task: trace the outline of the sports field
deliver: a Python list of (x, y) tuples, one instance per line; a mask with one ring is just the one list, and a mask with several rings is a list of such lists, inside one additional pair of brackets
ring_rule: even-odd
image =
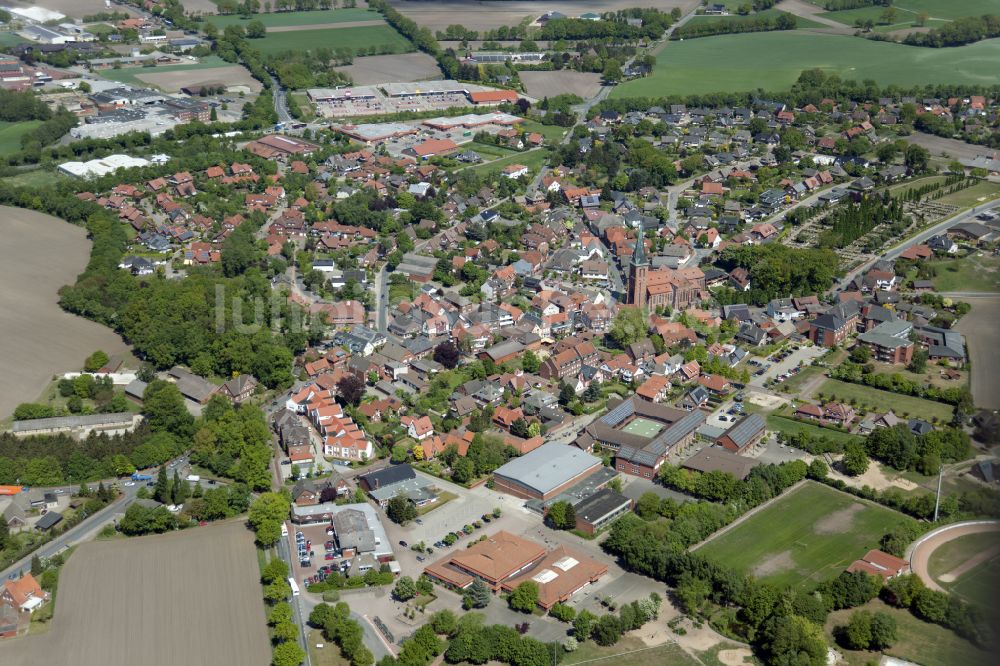
[(355, 51), (362, 47), (369, 48), (373, 46), (393, 48), (395, 52), (402, 53), (414, 50), (412, 44), (387, 24), (338, 29), (334, 28), (326, 29), (302, 30), (268, 33), (265, 38), (250, 40), (253, 47), (266, 54), (293, 50), (297, 51), (310, 50), (322, 47), (334, 49), (347, 47)]
[(880, 537), (896, 525), (910, 519), (895, 511), (863, 502), (847, 494), (814, 482), (806, 482), (727, 532), (705, 544), (698, 552), (716, 559), (723, 564), (741, 570), (778, 585), (811, 586), (835, 577), (870, 549), (878, 547)]
[(908, 86), (939, 83), (988, 85), (996, 82), (996, 63), (1000, 61), (1000, 39), (985, 40), (961, 47), (942, 49), (920, 48), (847, 36), (789, 31), (716, 36), (668, 43), (658, 55), (653, 75), (616, 86), (610, 95), (615, 98), (699, 94), (723, 91), (749, 91), (761, 88), (770, 91), (787, 90), (805, 69), (819, 68), (847, 79), (871, 79), (882, 85), (894, 84)]
[(849, 383), (834, 379), (828, 379), (814, 392), (814, 396), (822, 395), (826, 398), (842, 402), (855, 402), (857, 406), (867, 411), (882, 412), (890, 409), (898, 416), (902, 418), (916, 417), (943, 422), (949, 422), (953, 415), (953, 407), (948, 404), (890, 392), (858, 384)]
[(997, 607), (996, 591), (1000, 589), (1000, 532), (993, 531), (966, 535), (943, 544), (933, 551), (929, 559), (929, 573), (942, 587), (967, 600), (985, 607)]
[(216, 25), (221, 29), (229, 25), (244, 25), (255, 20), (259, 20), (267, 27), (309, 26), (322, 24), (379, 20), (382, 16), (373, 10), (357, 8), (343, 8), (339, 9), (255, 14), (250, 18), (246, 19), (237, 14), (231, 15), (219, 15), (205, 17), (205, 21)]
[(663, 427), (660, 423), (640, 417), (634, 419), (624, 427), (622, 428), (622, 432), (629, 434), (647, 438), (652, 438), (661, 431)]
[(130, 666), (140, 662), (148, 666), (172, 666), (178, 664), (238, 664), (248, 666), (266, 666), (271, 658), (257, 559), (252, 535), (240, 520), (161, 535), (84, 543), (62, 570), (54, 618), (48, 633), (0, 643), (0, 662), (6, 666), (33, 666), (39, 664), (73, 664), (79, 666)]

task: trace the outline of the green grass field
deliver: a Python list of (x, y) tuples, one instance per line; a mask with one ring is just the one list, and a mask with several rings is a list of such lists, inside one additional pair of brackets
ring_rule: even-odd
[(858, 384), (849, 383), (834, 379), (828, 379), (816, 390), (815, 395), (821, 394), (826, 398), (849, 403), (852, 399), (856, 401), (856, 406), (868, 411), (883, 412), (891, 409), (898, 417), (918, 417), (930, 420), (935, 419), (941, 422), (949, 422), (953, 414), (952, 405), (889, 392)]
[(137, 78), (137, 75), (145, 74), (197, 70), (229, 66), (233, 65), (216, 56), (212, 55), (199, 59), (198, 63), (153, 67), (149, 68), (141, 67), (135, 67), (103, 70), (98, 74), (103, 78), (139, 87), (144, 87), (150, 85)]
[(623, 428), (622, 432), (646, 438), (652, 438), (662, 430), (663, 426), (655, 421), (639, 417), (634, 419)]
[(53, 171), (49, 171), (42, 169), (35, 169), (30, 171), (19, 172), (15, 175), (2, 178), (4, 182), (17, 187), (45, 187), (57, 184), (71, 177)]
[(245, 19), (238, 15), (212, 16), (205, 17), (206, 22), (210, 22), (222, 29), (229, 25), (245, 25), (253, 20), (259, 20), (267, 27), (307, 26), (334, 23), (367, 21), (381, 19), (381, 15), (373, 10), (357, 8), (344, 8), (340, 9), (256, 14), (249, 19)]
[(768, 429), (782, 432), (788, 435), (794, 435), (803, 432), (814, 438), (824, 437), (832, 441), (837, 441), (846, 443), (859, 437), (847, 433), (819, 426), (814, 424), (805, 423), (783, 416), (771, 415), (766, 418)]
[(907, 518), (898, 512), (863, 502), (847, 494), (814, 482), (807, 482), (721, 536), (708, 542), (697, 552), (716, 559), (723, 564), (746, 572), (781, 586), (810, 586), (836, 577), (853, 561), (878, 545), (881, 536)]
[[(1000, 556), (996, 551), (1000, 546), (1000, 532), (983, 532), (962, 537), (946, 543), (937, 548), (931, 555), (928, 564), (929, 573), (943, 587), (967, 600), (987, 608), (996, 606), (995, 590), (1000, 589)], [(993, 556), (967, 571), (955, 581), (941, 581), (941, 576), (947, 574), (977, 555), (993, 550)]]
[(22, 43), (26, 43), (29, 41), (12, 32), (4, 31), (0, 33), (0, 46), (15, 46)]
[[(881, 23), (881, 17), (886, 8), (882, 6), (870, 6), (853, 9), (828, 12), (823, 12), (821, 16), (838, 22), (850, 27), (854, 27), (856, 21), (872, 20), (875, 24), (873, 32), (884, 32), (905, 29), (916, 26), (917, 13), (904, 12), (897, 7), (896, 17), (891, 24)], [(929, 19), (925, 25), (931, 28), (940, 27), (949, 21), (941, 19)]]
[(847, 79), (861, 80), (870, 79), (881, 85), (895, 84), (905, 86), (939, 83), (969, 83), (990, 84), (996, 81), (996, 64), (1000, 59), (1000, 39), (985, 40), (965, 46), (945, 49), (928, 49), (887, 42), (879, 42), (848, 36), (788, 31), (717, 36), (668, 43), (659, 54), (653, 75), (616, 86), (610, 95), (615, 98), (700, 94), (723, 91), (749, 91), (762, 88), (768, 91), (787, 90), (805, 69), (819, 68)]
[(0, 121), (0, 153), (7, 154), (13, 153), (21, 150), (21, 137), (39, 126), (43, 122), (39, 120), (28, 120), (30, 121), (6, 122)]
[(939, 203), (954, 205), (963, 208), (970, 208), (1000, 197), (1000, 183), (993, 182), (984, 180), (969, 187), (950, 194), (947, 194), (936, 200)]
[(480, 174), (489, 173), (493, 171), (499, 171), (508, 165), (517, 164), (521, 164), (529, 167), (529, 175), (537, 171), (544, 163), (549, 152), (543, 148), (540, 148), (514, 154), (488, 163), (484, 163), (471, 168), (475, 173)]
[(936, 271), (936, 277), (932, 280), (936, 289), (943, 292), (961, 291), (966, 292), (1000, 292), (1000, 257), (983, 254), (976, 254), (957, 259), (934, 261), (932, 265)]
[(356, 51), (359, 47), (392, 47), (398, 54), (414, 50), (412, 44), (387, 24), (340, 29), (320, 29), (270, 33), (262, 39), (251, 40), (252, 45), (261, 52), (267, 54), (293, 50), (300, 51), (325, 47), (333, 49), (345, 47)]
[(532, 132), (536, 132), (543, 135), (549, 144), (556, 143), (561, 141), (566, 132), (566, 128), (555, 125), (544, 125), (536, 121), (530, 120), (526, 120), (521, 124), (525, 131)]
[[(878, 598), (868, 603), (855, 609), (842, 610), (831, 613), (825, 626), (831, 645), (836, 645), (831, 633), (835, 627), (846, 625), (853, 610), (863, 610), (871, 612), (885, 612), (895, 619), (897, 626), (897, 639), (894, 645), (884, 652), (889, 655), (925, 666), (985, 666), (996, 662), (989, 652), (979, 649), (953, 632), (939, 625), (928, 623), (917, 618), (908, 611), (889, 606)], [(838, 651), (845, 657), (848, 666), (865, 666), (872, 663), (878, 663), (881, 655), (875, 652), (851, 651), (837, 646)]]
[[(780, 7), (776, 9), (770, 9), (746, 16), (732, 15), (724, 17), (708, 15), (692, 17), (688, 22), (688, 24), (703, 22), (717, 21), (731, 23), (736, 23), (747, 22), (760, 17), (776, 16), (786, 12), (782, 11)], [(819, 23), (798, 15), (793, 15), (796, 19), (798, 28), (819, 28), (826, 27)]]
[[(927, 22), (928, 27), (934, 27), (947, 21), (962, 17), (995, 14), (999, 11), (995, 0), (896, 0), (891, 4), (896, 10), (896, 23), (912, 24), (921, 13), (927, 13), (931, 20)], [(870, 18), (877, 22), (885, 8), (880, 6), (822, 13), (824, 17), (852, 26), (856, 18)], [(825, 3), (821, 0), (809, 0), (815, 5), (823, 7)]]

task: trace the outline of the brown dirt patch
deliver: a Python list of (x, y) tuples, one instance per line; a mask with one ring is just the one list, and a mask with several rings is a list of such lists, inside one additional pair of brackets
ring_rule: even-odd
[(816, 523), (813, 528), (815, 533), (821, 535), (825, 535), (840, 534), (849, 531), (854, 521), (854, 515), (864, 510), (865, 506), (859, 503), (855, 503), (847, 507), (831, 514)]
[(0, 644), (0, 663), (9, 666), (72, 664), (76, 666), (131, 666), (137, 662), (136, 649), (141, 651), (143, 663), (152, 666), (173, 666), (177, 664), (233, 664), (263, 666), (270, 663), (270, 649), (265, 620), (265, 613), (252, 535), (240, 520), (208, 527), (133, 539), (86, 543), (69, 559), (62, 574), (52, 627), (44, 636), (32, 636)]
[(989, 296), (963, 297), (959, 300), (968, 301), (972, 306), (972, 310), (959, 321), (956, 329), (965, 336), (972, 366), (971, 375), (971, 388), (977, 408), (1000, 409), (1000, 355), (994, 353), (1000, 343), (1000, 327), (996, 326), (1000, 309), (1000, 296)]
[(352, 65), (338, 67), (337, 70), (349, 75), (356, 85), (375, 85), (393, 82), (406, 82), (441, 79), (441, 73), (433, 57), (421, 52), (405, 54), (370, 56), (354, 58)]
[(181, 3), (189, 14), (193, 14), (197, 13), (202, 14), (218, 14), (218, 8), (216, 4), (213, 0), (181, 0)]
[(585, 99), (592, 97), (598, 93), (601, 87), (601, 75), (597, 73), (566, 71), (537, 71), (525, 71), (518, 74), (525, 85), (525, 89), (528, 96), (538, 99), (563, 94), (575, 94)]
[(384, 20), (372, 20), (351, 22), (329, 23), (302, 25), (278, 26), (267, 27), (267, 33), (291, 32), (306, 30), (353, 28), (386, 25)]
[(795, 569), (795, 564), (790, 550), (786, 550), (769, 557), (753, 568), (753, 573), (756, 577), (761, 578), (791, 569)]
[(182, 86), (195, 85), (223, 85), (227, 87), (240, 86), (248, 87), (254, 92), (259, 92), (262, 88), (260, 82), (253, 78), (248, 70), (240, 65), (189, 70), (152, 72), (137, 74), (136, 78), (155, 86), (166, 92), (178, 92)]
[(64, 311), (58, 306), (58, 289), (73, 282), (86, 265), (91, 245), (83, 228), (45, 214), (11, 207), (0, 207), (0, 286), (0, 358), (4, 359), (3, 378), (0, 382), (0, 419), (10, 415), (19, 403), (32, 400), (46, 387), (54, 374), (80, 369), (84, 359), (95, 350), (101, 349), (110, 354), (128, 354), (129, 348), (112, 330)]
[(717, 655), (719, 661), (727, 666), (739, 666), (746, 663), (752, 656), (752, 652), (746, 648), (721, 650)]

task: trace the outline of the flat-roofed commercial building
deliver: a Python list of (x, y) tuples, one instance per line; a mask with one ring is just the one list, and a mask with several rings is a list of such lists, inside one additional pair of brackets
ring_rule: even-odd
[(525, 499), (533, 499), (546, 500), (557, 495), (603, 467), (601, 459), (572, 446), (554, 443), (548, 443), (520, 457), (513, 459), (494, 471), (494, 486), (496, 490)]
[(533, 580), (539, 587), (539, 605), (546, 609), (559, 602), (568, 600), (574, 593), (596, 581), (607, 572), (608, 566), (561, 545), (548, 553), (541, 545), (505, 531), (501, 531), (465, 550), (459, 550), (426, 567), (425, 574), (453, 589), (465, 589), (477, 579), (481, 580), (495, 592), (512, 590), (527, 580)]
[(633, 500), (609, 488), (604, 488), (575, 504), (574, 509), (576, 520), (576, 528), (588, 534), (592, 535), (603, 529), (631, 510), (634, 504)]

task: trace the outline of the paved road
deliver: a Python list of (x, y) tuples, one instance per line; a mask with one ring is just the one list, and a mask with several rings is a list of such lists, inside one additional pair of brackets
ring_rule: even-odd
[(376, 320), (378, 332), (383, 333), (387, 332), (388, 308), (389, 301), (388, 294), (388, 277), (387, 264), (384, 264), (377, 275), (375, 287), (376, 301), (375, 305), (376, 311)]
[[(65, 547), (75, 545), (91, 539), (106, 525), (112, 522), (115, 515), (125, 511), (135, 498), (138, 491), (143, 486), (141, 482), (131, 486), (124, 486), (121, 479), (107, 479), (103, 481), (107, 487), (116, 482), (121, 486), (121, 496), (116, 500), (76, 526), (0, 572), (0, 581), (15, 573), (23, 573), (29, 570), (32, 557), (36, 555), (43, 559), (53, 556)], [(172, 473), (184, 458), (168, 462), (168, 471)], [(69, 492), (74, 492), (80, 488), (76, 486), (65, 486), (57, 488)], [(96, 490), (98, 483), (89, 484), (91, 489)], [(155, 475), (155, 470), (145, 471)]]
[(278, 116), (279, 122), (286, 123), (294, 121), (294, 119), (288, 111), (286, 92), (277, 79), (272, 74), (271, 78), (274, 103), (275, 110)]
[[(841, 282), (841, 285), (847, 285), (858, 275), (864, 273), (874, 264), (882, 258), (890, 260), (897, 258), (902, 252), (911, 247), (925, 242), (934, 236), (957, 224), (974, 220), (975, 216), (998, 205), (998, 201), (991, 201), (946, 219), (907, 239), (902, 243), (885, 253), (879, 257), (875, 257), (857, 267), (846, 275)], [(838, 287), (832, 291), (839, 291)]]

